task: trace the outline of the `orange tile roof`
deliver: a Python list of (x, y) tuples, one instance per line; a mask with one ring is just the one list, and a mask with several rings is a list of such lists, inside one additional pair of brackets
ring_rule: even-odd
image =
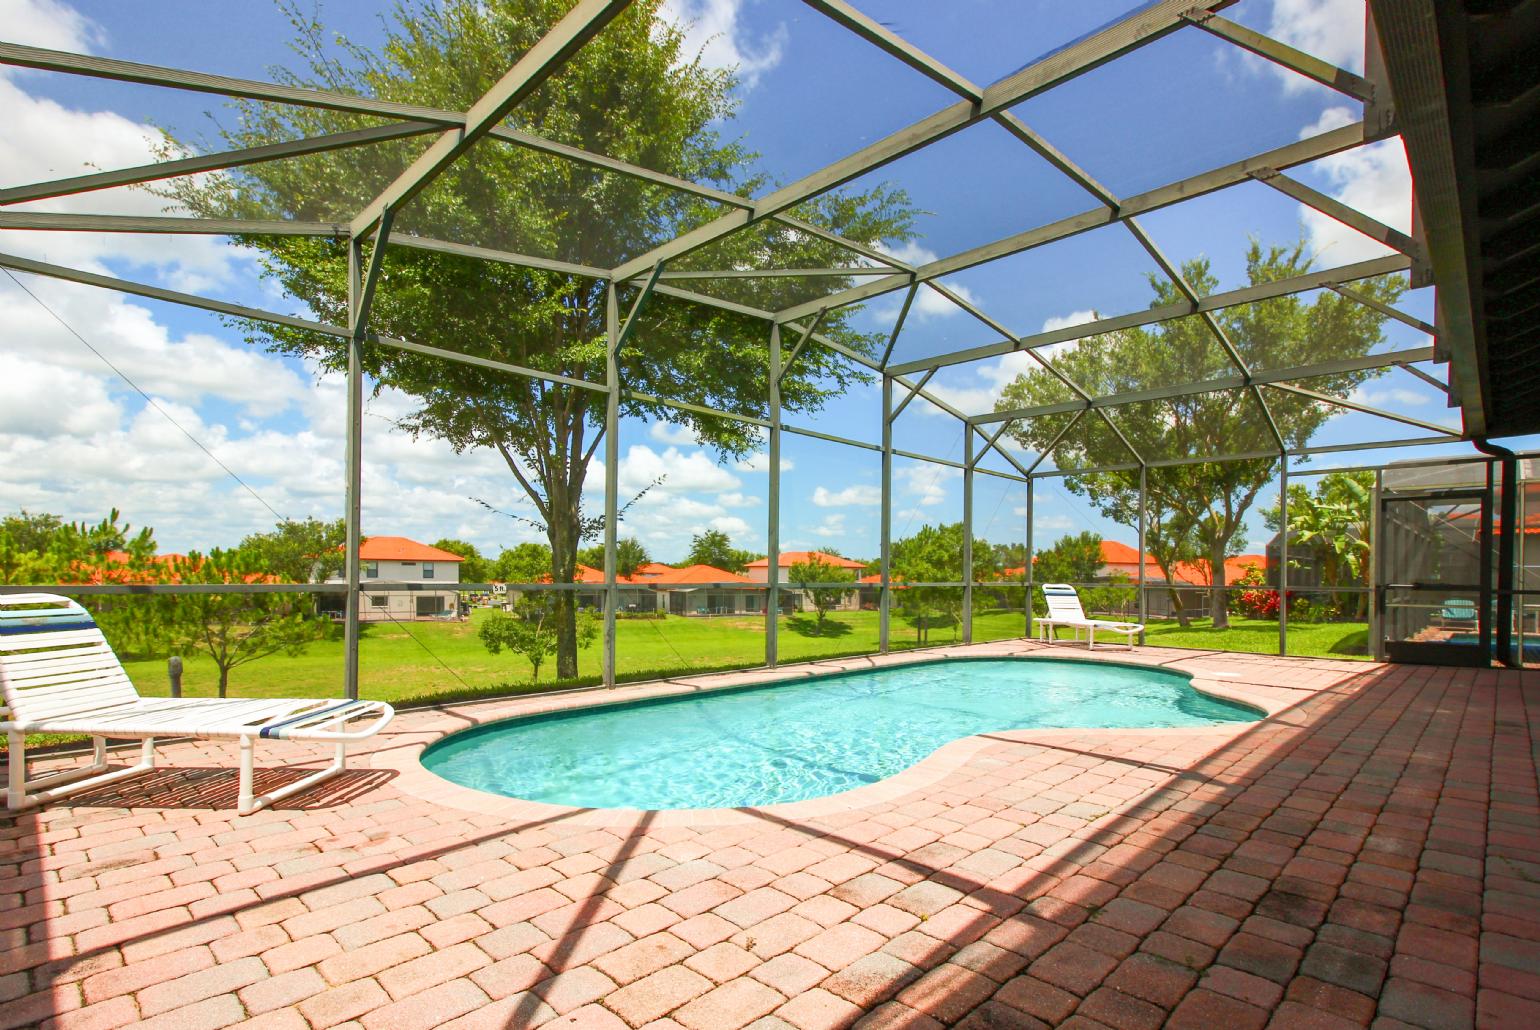
[(379, 561), (383, 560), (400, 561), (459, 562), (465, 559), (453, 553), (399, 536), (368, 536), (360, 546), (359, 558), (365, 561)]
[[(1137, 549), (1119, 541), (1104, 539), (1101, 543), (1101, 557), (1104, 565), (1131, 567), (1130, 575), (1137, 577), (1139, 558)], [(1195, 562), (1179, 562), (1172, 567), (1172, 579), (1179, 585), (1210, 586), (1209, 563), (1201, 559)], [(1267, 556), (1260, 554), (1248, 554), (1225, 559), (1225, 583), (1231, 584), (1244, 575), (1248, 565), (1254, 564), (1264, 571), (1268, 568)], [(1146, 553), (1144, 557), (1146, 577), (1165, 580), (1165, 574), (1153, 555)], [(1025, 567), (1003, 569), (1003, 575), (1008, 578), (1025, 576)], [(1040, 556), (1034, 555), (1034, 564)]]
[(763, 589), (765, 584), (753, 584), (745, 577), (713, 566), (702, 564), (695, 564), (683, 568), (669, 569), (667, 573), (648, 578), (645, 582), (672, 585), (715, 583), (751, 585)]
[[(864, 569), (867, 564), (824, 552), (814, 551), (786, 551), (779, 554), (779, 567), (788, 567), (796, 564), (818, 560), (834, 566), (849, 569)], [(768, 558), (762, 558), (746, 564), (748, 568), (768, 568), (769, 564)]]

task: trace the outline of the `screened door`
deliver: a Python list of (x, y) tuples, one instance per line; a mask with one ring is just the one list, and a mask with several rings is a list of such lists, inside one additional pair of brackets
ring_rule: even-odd
[(1491, 661), (1491, 515), (1487, 493), (1478, 490), (1388, 494), (1381, 499), (1377, 588), (1383, 656), (1392, 661), (1481, 666)]

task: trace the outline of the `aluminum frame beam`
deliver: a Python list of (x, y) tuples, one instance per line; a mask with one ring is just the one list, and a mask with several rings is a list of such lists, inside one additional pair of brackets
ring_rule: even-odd
[(1098, 334), (1152, 324), (1331, 285), (1405, 271), (1410, 267), (1410, 260), (1403, 255), (1391, 255), (1334, 268), (1321, 270), (1205, 296), (1197, 304), (1185, 303), (1149, 308), (1020, 337), (1014, 341), (975, 347), (890, 366), (894, 375), (905, 375), (930, 369), (995, 357), (1018, 350), (1038, 348)]
[[(977, 101), (964, 100), (931, 115), (805, 177), (756, 200), (752, 211), (731, 212), (617, 267), (616, 278), (628, 278), (660, 260), (678, 257), (761, 219), (775, 215), (988, 118), (995, 112), (1005, 109), (1177, 30), (1190, 6), (1190, 0), (1161, 0), (988, 86)], [(1215, 10), (1229, 5), (1231, 0), (1217, 0), (1207, 6)]]
[(1326, 404), (1398, 422), (1445, 435), (1456, 440), (1464, 438), (1461, 430), (1452, 428), (1387, 411), (1382, 409), (1345, 398), (1336, 397), (1286, 383), (1276, 382), (1267, 384), (1270, 388), (1300, 396)]
[[(1262, 168), (1282, 169), (1310, 162), (1358, 147), (1364, 143), (1363, 123), (1354, 123), (1125, 198), (1116, 213), (1105, 205), (938, 259), (916, 268), (913, 275), (897, 275), (856, 286), (818, 300), (817, 306), (837, 307), (855, 303), (908, 286), (913, 281), (927, 281), (1063, 239), (1133, 216), (1153, 211), (1250, 180), (1253, 171)], [(782, 310), (775, 316), (783, 322), (808, 315), (812, 306), (811, 302)]]
[(1236, 376), (1093, 397), (1090, 406), (1074, 401), (994, 412), (973, 417), (972, 422), (976, 425), (1013, 421), (1047, 415), (1082, 411), (1100, 407), (1113, 408), (1128, 404), (1242, 389), (1249, 385), (1267, 385), (1347, 372), (1392, 367), (1408, 362), (1433, 360), (1433, 348), (1425, 347), (1370, 355), (1360, 358), (1336, 359), (1330, 362), (1257, 371), (1249, 380)]
[(1275, 169), (1267, 168), (1254, 171), (1252, 178), (1388, 247), (1406, 255), (1419, 265), (1426, 264), (1426, 254), (1421, 244), (1412, 237), (1381, 222), (1374, 218)]
[[(349, 338), (351, 334), (347, 328), (131, 281), (0, 252), (0, 266), (43, 276), (251, 320), (305, 330), (343, 339)], [(572, 377), (451, 351), (370, 332), (369, 342), (392, 348), (507, 373), (603, 393), (605, 386)]]
[(369, 234), (385, 212), (405, 204), (490, 131), (524, 99), (567, 62), (582, 46), (629, 6), (631, 0), (579, 0), (567, 14), (531, 48), (519, 58), (512, 68), (466, 112), (464, 125), (443, 134), (353, 219), (349, 230), (355, 237)]
[(403, 139), (439, 131), (442, 126), (422, 121), (408, 121), (254, 147), (194, 156), (0, 189), (0, 206), (66, 196), (279, 160)]
[(1376, 90), (1369, 80), (1266, 35), (1211, 12), (1194, 12), (1186, 18), (1193, 25), (1269, 61), (1364, 103), (1373, 103)]

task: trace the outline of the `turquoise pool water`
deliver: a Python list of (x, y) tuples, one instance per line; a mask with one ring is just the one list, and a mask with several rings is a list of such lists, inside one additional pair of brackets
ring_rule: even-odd
[(424, 750), (423, 766), (452, 782), (492, 793), (576, 807), (660, 809), (765, 805), (825, 796), (869, 784), (901, 772), (950, 741), (982, 732), (1024, 728), (1134, 728), (1196, 726), (1256, 720), (1263, 712), (1196, 692), (1185, 675), (1165, 670), (1103, 663), (1024, 659), (967, 659), (939, 661), (700, 695), (628, 703), (500, 721), (451, 735)]

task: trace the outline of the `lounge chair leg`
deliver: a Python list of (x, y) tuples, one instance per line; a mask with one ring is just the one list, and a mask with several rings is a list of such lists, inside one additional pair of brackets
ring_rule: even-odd
[(248, 736), (241, 736), (240, 742), (239, 788), (238, 799), (238, 815), (252, 814), (257, 808), (254, 798), (254, 739)]
[(12, 730), (7, 732), (8, 746), (8, 776), (7, 807), (11, 810), (17, 810), (23, 807), (25, 795), (25, 774), (26, 768), (25, 735), (18, 731)]
[(153, 770), (153, 739), (146, 739), (142, 745), (140, 763), (108, 773), (105, 737), (93, 737), (93, 761), (89, 766), (47, 774), (32, 780), (26, 779), (25, 734), (8, 730), (8, 741), (12, 757), (9, 767), (9, 780), (7, 794), (7, 807), (12, 810), (33, 807), (77, 792), (102, 786)]
[(297, 781), (258, 797), (254, 796), (253, 782), (254, 770), (253, 739), (242, 737), (241, 742), (242, 747), (241, 764), (241, 779), (238, 811), (239, 815), (248, 815), (270, 806), (276, 802), (302, 792), (345, 771), (346, 753), (346, 742), (336, 742), (333, 762), (326, 767)]

